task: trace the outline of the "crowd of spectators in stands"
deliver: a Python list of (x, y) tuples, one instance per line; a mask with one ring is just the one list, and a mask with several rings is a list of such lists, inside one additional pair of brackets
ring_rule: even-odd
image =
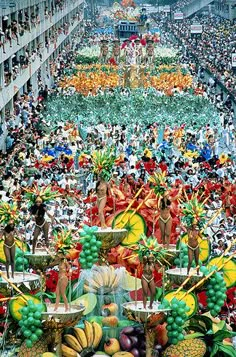
[[(228, 20), (215, 15), (205, 16), (196, 17), (193, 19), (185, 19), (180, 22), (172, 20), (166, 22), (167, 29), (177, 38), (179, 39), (186, 53), (190, 53), (196, 57), (201, 66), (210, 70), (214, 74), (215, 78), (224, 84), (227, 89), (235, 96), (236, 92), (236, 68), (232, 68), (232, 53), (236, 53), (236, 24), (232, 23)], [(203, 25), (203, 30), (202, 34), (195, 37), (191, 35), (190, 27), (193, 22), (195, 22)]]
[[(59, 27), (54, 26), (49, 29), (48, 34), (45, 34), (44, 43), (37, 41), (34, 49), (29, 46), (26, 46), (18, 52), (15, 53), (12, 57), (12, 65), (10, 65), (8, 59), (4, 64), (4, 85), (6, 86), (10, 84), (12, 80), (15, 80), (17, 76), (21, 74), (22, 70), (28, 67), (29, 64), (33, 62), (38, 58), (42, 61), (44, 47), (49, 52), (51, 46), (55, 46), (60, 35), (68, 33), (70, 24), (72, 25), (76, 19), (81, 14), (77, 13), (72, 19), (71, 23), (65, 22)], [(10, 47), (20, 45), (20, 39), (26, 31), (30, 33), (34, 27), (35, 29), (41, 21), (38, 6), (36, 6), (35, 13), (31, 13), (29, 18), (28, 12), (24, 12), (24, 20), (26, 21), (18, 21), (14, 20), (8, 25), (5, 24), (9, 22), (8, 16), (3, 17), (3, 24), (5, 23), (2, 29), (0, 27), (0, 53), (5, 54), (8, 46)], [(46, 6), (45, 11), (45, 18), (50, 20), (51, 16), (53, 16), (56, 11), (62, 10), (65, 4), (65, 0), (57, 0), (55, 10), (53, 6), (50, 12)], [(20, 19), (23, 17), (21, 13)]]

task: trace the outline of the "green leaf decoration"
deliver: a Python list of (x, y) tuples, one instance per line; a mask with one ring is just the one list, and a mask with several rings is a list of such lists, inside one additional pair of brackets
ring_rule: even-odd
[(219, 348), (218, 344), (215, 344), (212, 349), (210, 356), (211, 357), (212, 357), (216, 356), (217, 352), (218, 354)]
[(214, 341), (216, 342), (220, 342), (224, 340), (226, 338), (231, 338), (235, 336), (236, 336), (236, 332), (221, 330), (217, 331), (214, 335)]
[[(234, 347), (230, 345), (217, 344), (218, 348), (219, 351), (224, 353), (224, 356), (235, 357), (236, 357), (236, 352)], [(214, 356), (213, 354), (212, 356)]]
[(196, 332), (191, 334), (185, 335), (185, 340), (188, 340), (197, 338), (205, 336), (204, 334), (199, 332)]
[(85, 97), (77, 93), (72, 96), (52, 96), (47, 103), (47, 110), (44, 114), (46, 122), (50, 121), (50, 127), (56, 127), (68, 121), (76, 122), (79, 114), (81, 123), (86, 127), (96, 124), (101, 121), (106, 124), (113, 124), (126, 125), (129, 130), (134, 124), (138, 122), (141, 128), (145, 128), (147, 124), (158, 123), (172, 126), (186, 124), (186, 128), (198, 129), (207, 124), (220, 123), (218, 112), (214, 106), (205, 98), (188, 94), (184, 95), (169, 96), (157, 96), (155, 89), (151, 88), (145, 89), (141, 88), (130, 91), (128, 95), (124, 95), (121, 88), (114, 88), (112, 92), (105, 91), (104, 95), (90, 96)]

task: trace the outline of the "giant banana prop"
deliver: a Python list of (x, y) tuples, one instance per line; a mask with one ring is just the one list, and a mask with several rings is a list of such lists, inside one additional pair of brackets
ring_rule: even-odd
[(62, 344), (62, 353), (63, 357), (82, 357), (90, 352), (91, 353), (95, 352), (99, 345), (101, 341), (102, 337), (102, 327), (96, 322), (91, 323), (85, 320), (84, 323), (84, 328), (74, 327), (73, 331), (73, 335), (69, 334), (64, 335), (64, 339), (65, 343)]
[(84, 280), (84, 292), (89, 293), (93, 293), (97, 294), (102, 293), (106, 294), (114, 291), (118, 288), (120, 280), (120, 276), (114, 268), (113, 266), (94, 266), (91, 272), (92, 274), (88, 277), (90, 278)]

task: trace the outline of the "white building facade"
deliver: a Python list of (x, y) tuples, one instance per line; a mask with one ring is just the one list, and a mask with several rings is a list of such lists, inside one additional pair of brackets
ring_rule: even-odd
[(17, 0), (13, 1), (5, 0), (0, 0), (0, 123), (4, 130), (4, 122), (6, 113), (13, 113), (14, 109), (14, 100), (24, 93), (30, 91), (37, 97), (39, 85), (51, 85), (53, 81), (53, 69), (56, 65), (55, 60), (61, 52), (70, 42), (76, 33), (83, 33), (84, 0)]

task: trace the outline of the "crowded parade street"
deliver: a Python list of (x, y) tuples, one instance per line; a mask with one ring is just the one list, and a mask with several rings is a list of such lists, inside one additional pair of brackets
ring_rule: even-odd
[(93, 356), (134, 357), (236, 357), (236, 0), (162, 0), (146, 2), (127, 0), (0, 0), (0, 314), (0, 357), (88, 357)]

